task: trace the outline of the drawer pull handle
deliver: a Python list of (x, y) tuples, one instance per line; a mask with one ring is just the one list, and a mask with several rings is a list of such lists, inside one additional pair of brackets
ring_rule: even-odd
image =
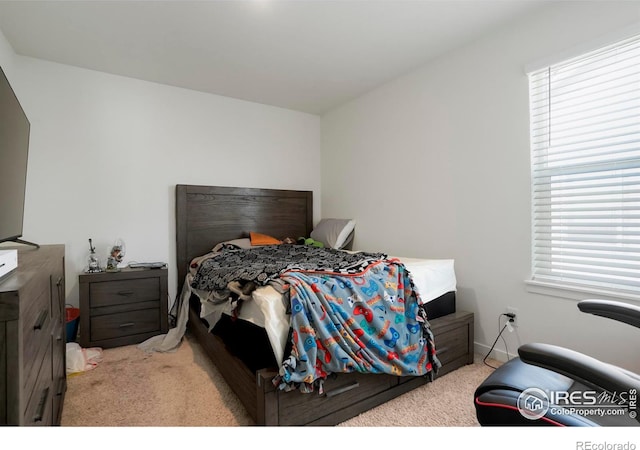
[(35, 330), (41, 330), (45, 323), (48, 316), (48, 310), (44, 309), (46, 310), (42, 310), (33, 328)]
[(134, 322), (130, 322), (128, 323), (124, 323), (119, 325), (119, 328), (124, 328), (134, 326), (135, 324)]
[(344, 387), (337, 388), (331, 391), (326, 392), (326, 397), (333, 397), (359, 387), (359, 382), (356, 381), (350, 385), (342, 386)]
[(39, 422), (43, 420), (45, 407), (49, 392), (49, 386), (42, 391), (36, 412), (34, 419), (33, 417), (34, 422)]
[(61, 304), (61, 308), (64, 308), (65, 302), (62, 300), (65, 296), (63, 281), (64, 279), (63, 277), (59, 277), (56, 282), (57, 289), (58, 293), (58, 299)]
[(123, 296), (130, 296), (134, 294), (134, 292), (130, 290), (125, 290), (127, 291), (120, 291), (116, 294), (118, 295)]
[(449, 347), (446, 346), (441, 348), (436, 348), (436, 351), (437, 355), (441, 355), (449, 350)]

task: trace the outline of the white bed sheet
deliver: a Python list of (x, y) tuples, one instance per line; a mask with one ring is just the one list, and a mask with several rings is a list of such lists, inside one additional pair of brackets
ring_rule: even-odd
[(397, 257), (403, 263), (411, 274), (423, 304), (431, 301), (443, 295), (448, 292), (456, 291), (457, 285), (457, 280), (455, 274), (454, 263), (454, 259), (422, 259), (402, 257)]
[[(276, 358), (279, 364), (284, 360), (284, 350), (286, 346), (289, 332), (289, 321), (281, 294), (271, 286), (264, 286), (256, 289), (252, 295), (252, 301), (244, 301), (240, 310), (239, 318), (264, 328), (268, 336)], [(400, 257), (396, 257), (406, 266), (412, 277), (423, 304), (427, 303), (448, 292), (456, 291), (457, 284), (453, 259), (424, 259)], [(211, 330), (223, 314), (232, 315), (232, 307), (229, 302), (221, 304), (214, 304), (206, 299), (206, 293), (194, 291), (201, 301), (201, 315), (210, 325)]]

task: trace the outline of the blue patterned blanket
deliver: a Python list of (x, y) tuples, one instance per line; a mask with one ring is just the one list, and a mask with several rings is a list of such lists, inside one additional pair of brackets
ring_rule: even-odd
[(293, 348), (291, 354), (284, 362), (279, 374), (274, 380), (274, 384), (281, 390), (299, 389), (303, 392), (322, 391), (323, 380), (331, 373), (383, 373), (401, 376), (433, 376), (441, 365), (437, 357), (432, 333), (412, 280), (404, 265), (398, 261), (385, 259), (374, 262), (360, 273), (348, 275), (336, 274), (330, 272), (288, 271), (282, 274), (281, 278), (290, 285), (292, 342)]

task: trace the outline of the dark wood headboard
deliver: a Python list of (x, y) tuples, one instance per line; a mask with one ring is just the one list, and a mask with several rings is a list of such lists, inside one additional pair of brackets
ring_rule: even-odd
[(216, 243), (249, 236), (249, 232), (258, 232), (281, 239), (288, 237), (297, 238), (302, 236), (309, 237), (313, 226), (313, 191), (306, 191), (212, 186), (176, 185), (176, 248), (178, 279), (178, 287), (182, 286), (189, 264), (193, 258), (208, 253)]

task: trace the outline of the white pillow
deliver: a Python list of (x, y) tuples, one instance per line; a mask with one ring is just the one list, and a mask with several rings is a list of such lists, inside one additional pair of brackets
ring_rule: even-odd
[(352, 219), (340, 219), (331, 218), (327, 219), (323, 219), (319, 222), (309, 236), (317, 241), (322, 242), (327, 247), (337, 249), (341, 249), (347, 246), (353, 238), (353, 233), (356, 225), (356, 221)]

